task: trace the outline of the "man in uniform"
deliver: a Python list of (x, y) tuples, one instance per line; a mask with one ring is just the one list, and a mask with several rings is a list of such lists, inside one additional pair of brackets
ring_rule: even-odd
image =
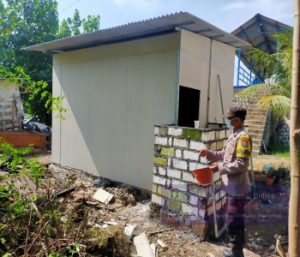
[(226, 116), (226, 125), (233, 130), (227, 141), (227, 142), (222, 151), (199, 150), (199, 155), (208, 159), (214, 162), (210, 167), (213, 172), (219, 171), (222, 176), (222, 182), (224, 190), (226, 191), (228, 200), (227, 205), (227, 213), (228, 219), (227, 221), (229, 238), (231, 247), (230, 251), (224, 251), (224, 257), (243, 257), (243, 248), (245, 243), (244, 226), (244, 208), (246, 200), (246, 196), (251, 190), (248, 172), (248, 166), (252, 148), (252, 144), (251, 139), (245, 130), (243, 125), (247, 113), (245, 109), (240, 107), (230, 107)]

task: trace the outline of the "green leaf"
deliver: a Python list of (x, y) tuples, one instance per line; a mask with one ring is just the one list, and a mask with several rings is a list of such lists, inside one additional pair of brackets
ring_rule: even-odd
[(266, 96), (261, 99), (259, 103), (264, 107), (265, 107), (271, 110), (274, 116), (278, 118), (281, 118), (289, 115), (290, 111), (290, 107), (291, 103), (290, 98), (287, 97), (282, 95), (272, 95), (270, 96)]
[(254, 85), (249, 87), (238, 94), (238, 98), (255, 98), (260, 100), (260, 105), (271, 110), (274, 116), (281, 119), (285, 116), (288, 116), (290, 111), (291, 84), (292, 64), (292, 30), (287, 30), (273, 35), (279, 44), (277, 53), (273, 54), (269, 54), (254, 48), (250, 49), (247, 54), (249, 55), (253, 62), (255, 70), (257, 70), (261, 73), (258, 75), (263, 75), (269, 82), (265, 84)]
[(6, 253), (1, 257), (8, 257), (12, 256), (12, 254), (8, 252)]
[(1, 78), (7, 78), (8, 80), (19, 84), (22, 91), (22, 99), (24, 103), (25, 112), (33, 116), (37, 117), (40, 122), (51, 125), (52, 78), (52, 55), (47, 53), (28, 51), (21, 50), (24, 48), (31, 45), (47, 42), (63, 37), (75, 35), (85, 32), (90, 32), (99, 29), (100, 20), (99, 16), (89, 16), (85, 19), (81, 19), (79, 11), (75, 10), (73, 16), (64, 20), (59, 24), (57, 5), (57, 0), (43, 0), (39, 1), (35, 0), (9, 0), (0, 2), (0, 74)]

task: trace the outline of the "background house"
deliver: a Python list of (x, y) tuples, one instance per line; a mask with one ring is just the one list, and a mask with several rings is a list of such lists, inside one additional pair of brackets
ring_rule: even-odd
[[(289, 146), (289, 128), (287, 124), (280, 119), (277, 118), (273, 119), (271, 113), (258, 102), (265, 96), (270, 95), (269, 87), (256, 92), (256, 95), (246, 98), (240, 98), (237, 93), (246, 88), (253, 85), (272, 81), (263, 66), (257, 64), (254, 58), (242, 49), (238, 48), (237, 51), (237, 64), (236, 81), (234, 87), (234, 92), (236, 96), (234, 100), (236, 104), (243, 105), (247, 108), (248, 113), (245, 125), (248, 126), (248, 131), (252, 138), (253, 146), (253, 153), (259, 154), (259, 153), (269, 151), (273, 144), (280, 144), (283, 146)], [(258, 13), (253, 17), (240, 26), (232, 32), (233, 35), (249, 43), (253, 47), (258, 49), (268, 54), (274, 54), (279, 51), (281, 42), (280, 42), (279, 38), (274, 37), (274, 33), (281, 33), (289, 31), (292, 31), (292, 27)]]
[[(280, 42), (273, 35), (277, 33), (283, 32), (288, 30), (292, 30), (292, 27), (279, 21), (270, 18), (257, 13), (256, 15), (247, 21), (232, 32), (233, 35), (243, 40), (251, 45), (251, 46), (269, 54), (273, 54), (278, 51)], [(265, 72), (262, 67), (255, 65), (255, 60), (246, 52), (241, 49), (237, 49), (237, 73), (235, 85), (235, 91), (239, 91), (239, 90), (254, 84), (263, 83), (265, 82)]]
[(37, 51), (48, 51), (53, 53), (53, 96), (64, 96), (63, 103), (67, 109), (66, 120), (53, 119), (53, 135), (52, 150), (53, 162), (59, 165), (77, 169), (143, 188), (150, 189), (152, 185), (152, 170), (154, 137), (153, 130), (155, 124), (173, 124), (181, 126), (194, 126), (194, 120), (200, 120), (200, 127), (207, 127), (209, 123), (223, 123), (222, 108), (226, 111), (232, 102), (235, 49), (247, 47), (247, 43), (188, 13), (178, 13), (109, 29), (32, 46), (26, 49)]
[(11, 82), (5, 79), (0, 79), (0, 116), (0, 131), (15, 130), (21, 130), (22, 121), (24, 116), (23, 104), (20, 96), (19, 85), (13, 82)]

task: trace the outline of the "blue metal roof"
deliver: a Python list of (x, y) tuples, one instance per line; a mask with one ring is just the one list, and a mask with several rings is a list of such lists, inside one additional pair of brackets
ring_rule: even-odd
[[(292, 27), (285, 24), (262, 15), (258, 13), (254, 17), (249, 20), (232, 32), (233, 35), (249, 43), (253, 47), (257, 48), (267, 53), (271, 54), (277, 52), (277, 40), (273, 37), (274, 33), (286, 30), (292, 29)], [(254, 67), (251, 67), (251, 62), (250, 57), (246, 55), (242, 52), (241, 55), (242, 62), (250, 69)], [(258, 71), (253, 70), (256, 75)]]

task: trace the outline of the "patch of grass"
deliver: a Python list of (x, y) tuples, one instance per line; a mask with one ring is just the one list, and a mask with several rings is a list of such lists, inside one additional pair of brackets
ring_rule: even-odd
[(279, 152), (275, 153), (275, 156), (282, 157), (290, 157), (290, 152), (289, 151), (287, 152)]
[(58, 197), (52, 187), (51, 178), (47, 172), (46, 168), (35, 159), (30, 158), (31, 148), (18, 149), (0, 140), (0, 163), (2, 166), (2, 171), (0, 175), (0, 256), (13, 257), (23, 256), (38, 257), (60, 257), (99, 256), (129, 257), (131, 252), (131, 243), (124, 233), (124, 227), (121, 225), (104, 228), (94, 227), (88, 224), (88, 220), (93, 220), (96, 214), (92, 214), (90, 208), (83, 203), (75, 201), (70, 203), (64, 199)]
[(83, 239), (90, 238), (90, 246), (86, 249), (88, 253), (98, 254), (96, 256), (106, 256), (123, 257), (127, 257), (131, 256), (131, 247), (129, 241), (123, 232), (125, 228), (121, 225), (116, 225), (118, 226), (113, 226), (106, 229), (100, 228), (90, 228), (86, 233), (82, 233)]
[(284, 146), (277, 144), (271, 146), (271, 154), (279, 157), (289, 157), (290, 155), (290, 150), (289, 146)]
[(186, 138), (197, 140), (200, 140), (201, 138), (201, 136), (202, 132), (198, 130), (194, 129), (189, 129), (187, 128), (183, 130), (183, 136)]

